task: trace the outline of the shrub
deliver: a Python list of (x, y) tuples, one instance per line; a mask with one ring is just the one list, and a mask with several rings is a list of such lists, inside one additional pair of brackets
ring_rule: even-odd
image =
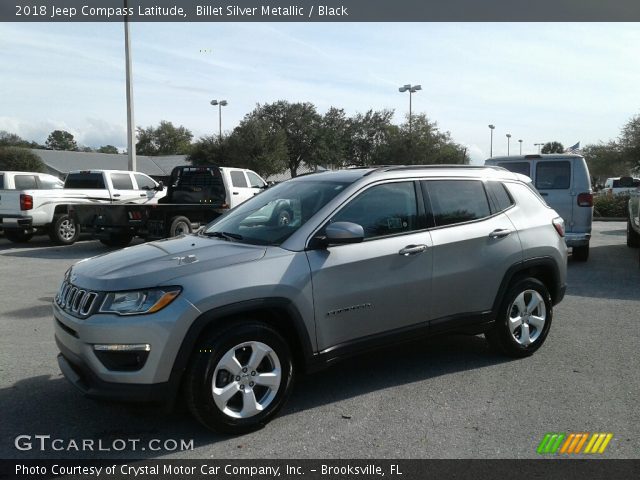
[(0, 171), (12, 171), (46, 172), (46, 167), (38, 155), (27, 149), (16, 147), (0, 147)]
[(594, 197), (594, 217), (627, 217), (627, 208), (629, 199), (629, 195), (599, 195)]

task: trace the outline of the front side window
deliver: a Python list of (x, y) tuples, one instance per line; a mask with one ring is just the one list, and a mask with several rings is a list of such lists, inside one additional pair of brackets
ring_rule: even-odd
[(125, 174), (113, 173), (111, 175), (111, 179), (114, 189), (119, 190), (133, 190), (133, 184), (131, 178), (129, 174)]
[(248, 171), (247, 174), (250, 184), (251, 188), (263, 188), (265, 185), (264, 181), (256, 174), (252, 172)]
[(432, 180), (426, 182), (436, 227), (461, 223), (481, 219), (490, 216), (490, 209), (483, 183), (478, 180)]
[(134, 174), (138, 187), (139, 190), (152, 190), (154, 189), (156, 185), (154, 181), (150, 178), (145, 175), (139, 174)]
[(536, 176), (535, 185), (538, 190), (562, 189), (566, 189), (570, 188), (571, 174), (571, 165), (569, 161), (547, 161), (545, 162), (538, 162), (536, 169)]
[(321, 181), (306, 180), (304, 181), (288, 181), (271, 188), (260, 194), (244, 202), (227, 214), (214, 221), (204, 230), (203, 235), (222, 238), (231, 241), (237, 241), (260, 245), (279, 245), (287, 239), (337, 195), (350, 184), (343, 182)]
[(45, 177), (41, 176), (38, 180), (40, 189), (61, 189), (64, 187), (64, 183), (60, 180), (55, 178), (49, 177)]
[(364, 228), (365, 239), (368, 239), (390, 235), (406, 233), (417, 229), (417, 206), (415, 188), (413, 182), (399, 182), (373, 186), (358, 196), (332, 218), (330, 222), (352, 222), (360, 225)]
[(248, 187), (246, 179), (244, 175), (244, 172), (240, 171), (231, 171), (230, 174), (232, 182), (232, 186), (238, 188), (244, 188)]

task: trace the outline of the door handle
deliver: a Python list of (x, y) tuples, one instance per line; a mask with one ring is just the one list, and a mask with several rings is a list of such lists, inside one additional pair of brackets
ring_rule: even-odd
[(423, 252), (427, 249), (427, 245), (421, 244), (419, 245), (408, 245), (400, 250), (398, 253), (403, 256), (406, 256), (418, 254)]
[(143, 193), (138, 196), (142, 197), (146, 197), (148, 195), (144, 193)]
[(233, 195), (237, 195), (240, 193), (238, 192), (233, 192), (232, 191)]
[(512, 231), (508, 229), (496, 229), (489, 234), (489, 238), (494, 239), (502, 238), (506, 237), (512, 233)]
[(118, 194), (113, 194), (113, 197), (119, 197), (122, 195)]

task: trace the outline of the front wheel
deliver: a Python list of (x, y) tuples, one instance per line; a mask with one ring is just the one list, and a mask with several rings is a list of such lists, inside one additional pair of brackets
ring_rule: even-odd
[(49, 230), (49, 236), (52, 242), (58, 245), (70, 245), (74, 243), (78, 240), (80, 233), (79, 225), (75, 223), (69, 215), (65, 214), (55, 216)]
[(168, 234), (169, 237), (173, 237), (188, 234), (192, 232), (191, 223), (187, 217), (181, 216), (176, 217), (172, 218)]
[(505, 296), (498, 312), (494, 328), (485, 333), (485, 337), (493, 348), (500, 352), (513, 357), (525, 357), (531, 355), (543, 345), (551, 326), (553, 312), (551, 298), (544, 284), (535, 278), (525, 278), (514, 283)]
[(276, 415), (291, 391), (294, 375), (294, 367), (289, 347), (281, 335), (266, 324), (255, 322), (244, 322), (225, 330), (212, 332), (199, 344), (189, 367), (185, 383), (185, 393), (188, 406), (197, 420), (210, 429), (224, 433), (241, 434), (261, 428)]

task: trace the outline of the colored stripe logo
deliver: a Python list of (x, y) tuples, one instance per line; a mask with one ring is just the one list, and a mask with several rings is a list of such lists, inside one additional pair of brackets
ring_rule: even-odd
[(613, 437), (613, 433), (586, 433), (548, 433), (544, 436), (537, 449), (537, 454), (603, 454), (609, 443)]

